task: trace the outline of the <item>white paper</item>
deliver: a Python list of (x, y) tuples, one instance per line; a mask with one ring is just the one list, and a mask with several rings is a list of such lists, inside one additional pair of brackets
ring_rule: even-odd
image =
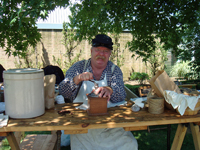
[(57, 95), (55, 99), (55, 101), (58, 103), (56, 104), (61, 104), (65, 103), (64, 98), (62, 95)]
[(146, 101), (146, 98), (139, 97), (141, 98), (131, 98), (130, 100), (134, 102), (135, 104), (141, 108), (145, 107), (144, 106), (144, 103), (141, 102)]
[(179, 94), (173, 91), (165, 90), (164, 92), (164, 96), (167, 103), (171, 104), (174, 109), (176, 109), (177, 108), (181, 116), (182, 115), (184, 114), (187, 107), (188, 107), (192, 110), (194, 110), (199, 98), (200, 98), (200, 96), (190, 96), (182, 94)]
[(132, 111), (136, 112), (140, 110), (140, 108), (137, 104), (133, 104), (131, 108)]
[(0, 128), (5, 127), (3, 126), (7, 126), (9, 116), (8, 118), (8, 115), (0, 114), (0, 119), (1, 117), (0, 122)]
[(107, 107), (108, 108), (109, 108), (117, 106), (126, 105), (128, 103), (126, 101), (116, 102), (118, 103), (113, 103), (109, 101), (108, 100)]

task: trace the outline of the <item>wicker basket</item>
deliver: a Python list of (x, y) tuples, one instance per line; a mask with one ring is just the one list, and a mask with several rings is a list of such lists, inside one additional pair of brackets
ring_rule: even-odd
[[(196, 105), (194, 110), (191, 110), (188, 106), (186, 109), (184, 114), (182, 115), (196, 115), (200, 109), (200, 99), (198, 99), (198, 101)], [(165, 101), (165, 107), (166, 107), (171, 110), (173, 110), (179, 113), (180, 114), (180, 112), (178, 110), (178, 108), (176, 109), (173, 108), (172, 105)], [(186, 93), (185, 92), (182, 94), (186, 95), (191, 96), (196, 96), (200, 95), (200, 93), (195, 91), (196, 92)]]
[(164, 103), (165, 107), (171, 110), (175, 111), (175, 110), (172, 105), (167, 102), (166, 101), (165, 99)]
[[(200, 109), (200, 99), (198, 99), (198, 101), (196, 105), (194, 110), (191, 110), (188, 106), (186, 109), (184, 114), (182, 115), (196, 115)], [(180, 114), (177, 108), (176, 111)]]

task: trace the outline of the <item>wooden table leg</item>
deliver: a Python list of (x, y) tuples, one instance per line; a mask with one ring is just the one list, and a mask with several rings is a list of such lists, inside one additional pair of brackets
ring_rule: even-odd
[(190, 123), (190, 126), (193, 138), (195, 149), (196, 150), (200, 150), (200, 132), (199, 125), (195, 125), (192, 123)]
[(180, 150), (185, 136), (187, 129), (187, 127), (186, 126), (182, 124), (178, 124), (178, 125), (174, 139), (172, 145), (171, 150)]
[(19, 145), (17, 141), (13, 132), (9, 132), (8, 134), (7, 132), (7, 139), (12, 150), (20, 150)]
[(170, 150), (170, 142), (171, 128), (171, 124), (168, 124), (167, 127), (167, 150)]
[(14, 134), (17, 142), (19, 145), (22, 137), (23, 132), (15, 132)]

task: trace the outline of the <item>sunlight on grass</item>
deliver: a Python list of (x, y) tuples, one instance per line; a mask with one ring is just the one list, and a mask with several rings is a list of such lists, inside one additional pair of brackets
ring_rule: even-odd
[(139, 133), (136, 135), (133, 133), (134, 137), (138, 140), (142, 135)]
[(150, 145), (150, 143), (149, 142), (145, 142), (146, 145)]
[(11, 149), (10, 146), (2, 146), (4, 147), (0, 147), (0, 150), (10, 150)]
[(2, 140), (2, 144), (0, 148), (0, 150), (10, 150), (10, 147), (8, 142), (6, 138)]

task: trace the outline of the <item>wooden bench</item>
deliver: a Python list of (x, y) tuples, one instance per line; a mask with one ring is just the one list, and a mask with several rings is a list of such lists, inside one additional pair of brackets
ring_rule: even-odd
[(129, 89), (125, 86), (124, 87), (125, 91), (127, 95), (126, 94), (126, 99), (129, 100), (131, 99), (129, 98), (135, 98), (139, 97), (135, 94)]
[(178, 85), (179, 88), (182, 88), (180, 87), (185, 88), (195, 88), (196, 90), (196, 85), (198, 84), (185, 84), (181, 85)]
[(142, 86), (138, 88), (139, 96), (142, 97), (147, 97), (147, 96), (151, 89), (151, 85), (145, 85), (143, 86)]
[(59, 150), (60, 148), (60, 138), (61, 132), (59, 131), (53, 131), (52, 134), (30, 134), (26, 136), (20, 144), (20, 150)]

